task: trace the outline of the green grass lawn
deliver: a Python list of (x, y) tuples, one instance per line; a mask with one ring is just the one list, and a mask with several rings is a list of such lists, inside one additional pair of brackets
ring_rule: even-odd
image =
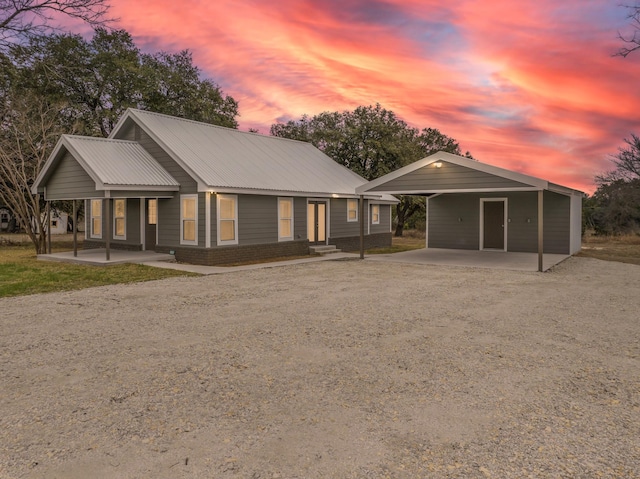
[[(137, 264), (121, 264), (106, 266), (96, 266), (44, 261), (38, 261), (32, 244), (23, 244), (19, 245), (0, 245), (0, 297), (4, 297), (78, 289), (111, 284), (129, 283), (154, 280), (178, 276), (196, 276), (185, 272), (151, 267)], [(58, 244), (53, 244), (53, 251), (66, 251), (72, 249), (72, 245)]]
[[(134, 264), (121, 264), (106, 266), (96, 266), (44, 261), (37, 261), (32, 244), (2, 244), (0, 248), (0, 297), (5, 297), (79, 289), (103, 285), (147, 281), (179, 276), (196, 276), (195, 274)], [(640, 265), (640, 236), (606, 237), (586, 236), (583, 241), (583, 247), (578, 256), (595, 258), (610, 261), (615, 261)], [(398, 238), (394, 237), (392, 246), (387, 248), (376, 248), (366, 251), (367, 254), (387, 254), (416, 249), (425, 248), (425, 238), (408, 231), (405, 236)], [(70, 243), (57, 242), (53, 244), (53, 251), (67, 251), (73, 248)]]
[(613, 261), (640, 265), (640, 235), (611, 236), (602, 236), (584, 235), (581, 252), (576, 256), (589, 257), (609, 261)]
[(405, 236), (401, 237), (392, 237), (392, 247), (372, 248), (366, 251), (366, 254), (388, 254), (412, 250), (425, 248), (425, 240), (424, 235), (415, 235), (411, 231), (405, 232)]

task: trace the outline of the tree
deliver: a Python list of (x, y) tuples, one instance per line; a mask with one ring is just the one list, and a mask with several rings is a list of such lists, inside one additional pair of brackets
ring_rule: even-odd
[(632, 134), (630, 139), (624, 140), (628, 147), (620, 147), (618, 153), (612, 156), (612, 161), (615, 167), (613, 170), (596, 177), (598, 188), (592, 197), (588, 199), (586, 221), (599, 234), (612, 234), (635, 233), (640, 232), (640, 137)]
[[(420, 131), (408, 125), (391, 111), (376, 103), (376, 106), (359, 106), (354, 111), (326, 112), (310, 117), (304, 114), (300, 120), (274, 124), (270, 130), (272, 135), (309, 142), (339, 163), (344, 165), (368, 180), (374, 179), (431, 154), (437, 151), (445, 151), (460, 155), (460, 148), (455, 140), (442, 134), (436, 129), (427, 128)], [(424, 200), (418, 197), (402, 195), (396, 209), (397, 223), (395, 235), (402, 236), (405, 224), (413, 215), (425, 208)]]
[(626, 36), (619, 33), (618, 36), (622, 41), (628, 45), (620, 48), (616, 54), (618, 56), (626, 57), (631, 53), (639, 49), (640, 49), (640, 4), (635, 5), (624, 5), (629, 10), (628, 19), (630, 20), (631, 26), (633, 31), (631, 35)]
[(77, 124), (81, 133), (94, 136), (108, 136), (115, 124), (127, 108), (134, 107), (229, 127), (237, 127), (238, 104), (232, 97), (224, 95), (219, 87), (210, 79), (201, 79), (201, 70), (193, 64), (190, 52), (186, 50), (176, 54), (161, 52), (150, 54), (142, 54), (134, 43), (130, 34), (123, 30), (109, 31), (99, 27), (90, 41), (78, 35), (63, 34), (33, 39), (28, 45), (13, 48), (14, 60), (22, 73), (21, 82), (41, 92), (48, 97), (55, 98), (67, 104), (62, 113), (68, 120)]
[(126, 108), (133, 107), (151, 110), (236, 128), (237, 102), (224, 94), (211, 79), (200, 79), (200, 71), (193, 63), (188, 50), (175, 55), (162, 52), (143, 56), (126, 31), (109, 31), (99, 27), (90, 41), (78, 35), (59, 34), (31, 38), (27, 44), (11, 46), (7, 55), (0, 53), (0, 122), (2, 177), (0, 201), (5, 201), (33, 241), (37, 252), (42, 252), (45, 243), (44, 228), (31, 225), (31, 219), (41, 223), (42, 199), (32, 197), (29, 189), (62, 133), (76, 133), (94, 136), (107, 136)]
[(19, 95), (12, 96), (10, 107), (5, 107), (0, 130), (0, 201), (6, 205), (31, 239), (37, 253), (46, 253), (46, 235), (48, 231), (47, 219), (44, 214), (44, 202), (40, 195), (32, 195), (30, 188), (63, 131), (58, 120), (60, 105), (48, 102), (45, 98), (28, 91), (21, 91)]
[(107, 0), (0, 0), (0, 50), (6, 50), (11, 44), (23, 41), (27, 38), (42, 35), (54, 29), (51, 25), (55, 15), (64, 15), (82, 20), (93, 26), (99, 26), (111, 21), (105, 17), (109, 8)]

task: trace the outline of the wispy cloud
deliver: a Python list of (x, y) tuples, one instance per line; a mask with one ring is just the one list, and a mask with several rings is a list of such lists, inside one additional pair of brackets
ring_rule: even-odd
[(640, 78), (640, 61), (610, 56), (619, 46), (616, 34), (625, 24), (625, 12), (615, 0), (521, 0), (461, 0), (448, 7), (438, 0), (284, 0), (270, 4), (257, 0), (182, 0), (112, 0), (114, 14), (144, 49), (177, 51), (186, 48), (193, 51), (195, 63), (240, 103), (240, 128), (256, 127), (266, 133), (273, 122), (326, 111), (343, 110), (379, 102), (416, 127), (434, 127), (455, 138), (478, 159), (592, 192), (594, 175), (609, 168), (608, 158), (631, 132), (640, 133), (640, 90), (635, 79)]

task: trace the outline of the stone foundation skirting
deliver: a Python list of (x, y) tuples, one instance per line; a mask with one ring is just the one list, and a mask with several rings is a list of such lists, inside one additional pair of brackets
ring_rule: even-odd
[[(392, 232), (381, 233), (366, 235), (364, 237), (364, 247), (367, 249), (378, 247), (390, 247), (392, 244)], [(329, 238), (329, 244), (334, 245), (339, 249), (346, 252), (355, 252), (360, 250), (360, 236), (352, 236), (354, 237), (334, 238)]]
[(184, 246), (171, 247), (163, 246), (157, 246), (155, 251), (164, 253), (175, 252), (175, 259), (179, 262), (210, 266), (249, 262), (257, 261), (274, 258), (292, 256), (303, 256), (309, 254), (309, 244), (307, 240), (300, 241), (291, 241), (268, 244), (221, 246), (207, 249), (203, 248)]

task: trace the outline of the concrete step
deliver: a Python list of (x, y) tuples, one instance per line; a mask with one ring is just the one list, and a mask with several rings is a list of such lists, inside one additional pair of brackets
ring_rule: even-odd
[(309, 246), (310, 253), (313, 254), (318, 254), (323, 255), (342, 252), (341, 251), (341, 250), (336, 248), (335, 245), (321, 245), (317, 246)]

